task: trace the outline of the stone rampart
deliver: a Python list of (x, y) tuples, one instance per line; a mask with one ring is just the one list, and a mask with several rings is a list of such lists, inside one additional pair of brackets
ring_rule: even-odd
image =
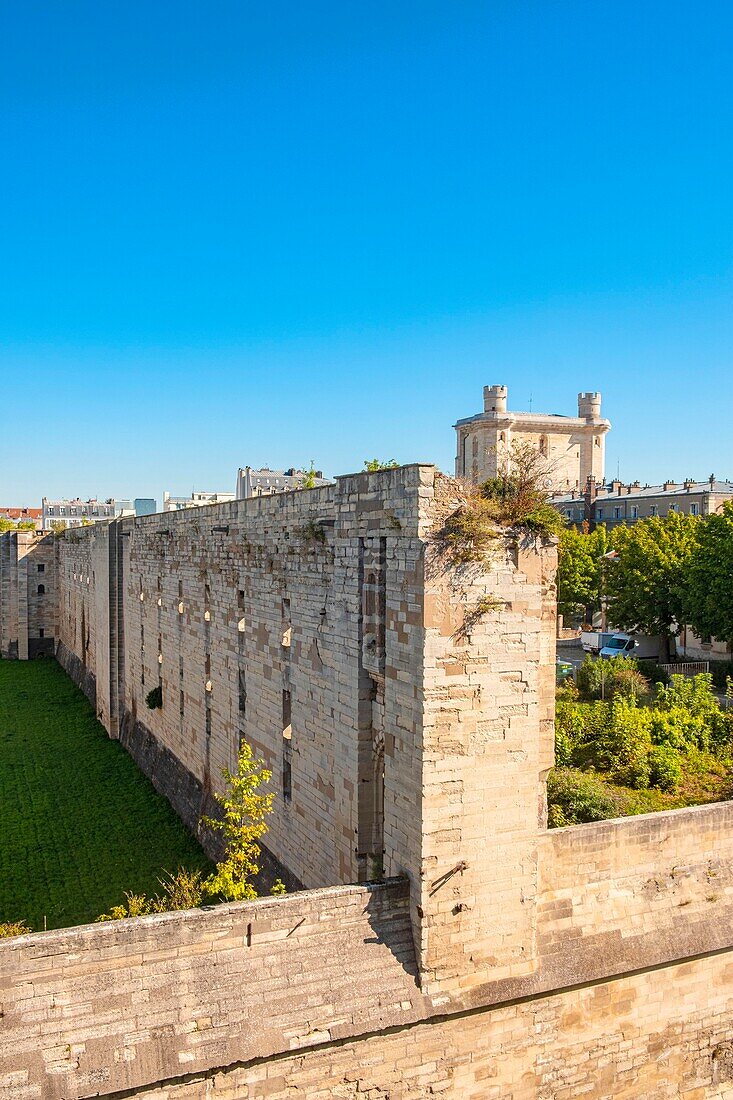
[(733, 988), (730, 955), (713, 955), (687, 963), (483, 1010), (441, 1018), (303, 1052), (289, 1052), (264, 1062), (229, 1067), (215, 1074), (192, 1074), (138, 1093), (138, 1100), (423, 1100), (434, 1097), (473, 1100), (729, 1100), (733, 1093), (733, 1046), (730, 1023), (733, 1006)]
[(67, 1100), (116, 1092), (188, 1073), (308, 1047), (413, 1021), (425, 1013), (418, 987), (406, 884), (398, 882), (364, 887), (343, 887), (194, 911), (97, 924), (0, 942), (0, 1001), (3, 1015), (0, 1035), (0, 1095), (15, 1100)]
[[(245, 737), (272, 769), (276, 800), (269, 839), (275, 857), (312, 891), (283, 899), (41, 935), (0, 945), (7, 976), (3, 1003), (14, 1100), (120, 1094), (161, 1098), (333, 1096), (390, 1100), (431, 1096), (522, 1098), (732, 1096), (733, 1054), (725, 1022), (733, 994), (733, 815), (729, 803), (547, 831), (545, 781), (553, 760), (555, 547), (511, 531), (497, 533), (486, 560), (447, 535), (444, 522), (461, 500), (456, 486), (427, 466), (345, 477), (324, 489), (110, 523), (56, 540), (59, 659), (94, 698), (97, 712), (193, 829)], [(378, 887), (343, 886), (383, 874), (401, 878)], [(163, 707), (150, 710), (145, 696), (160, 687)]]
[(52, 535), (42, 534), (27, 530), (14, 530), (0, 534), (0, 657), (25, 660), (44, 655), (53, 655), (57, 624), (56, 615), (58, 599), (54, 561), (54, 540)]

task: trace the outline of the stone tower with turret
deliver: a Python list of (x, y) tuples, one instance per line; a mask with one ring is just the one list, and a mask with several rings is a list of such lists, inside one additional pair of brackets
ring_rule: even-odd
[(502, 384), (483, 387), (484, 411), (454, 424), (457, 434), (456, 477), (477, 483), (497, 475), (510, 458), (513, 443), (532, 443), (548, 460), (548, 487), (557, 492), (581, 490), (591, 475), (598, 482), (603, 482), (605, 461), (605, 435), (611, 427), (610, 422), (601, 416), (601, 394), (597, 392), (579, 393), (578, 398), (578, 415), (574, 417), (541, 413), (508, 411), (508, 388)]

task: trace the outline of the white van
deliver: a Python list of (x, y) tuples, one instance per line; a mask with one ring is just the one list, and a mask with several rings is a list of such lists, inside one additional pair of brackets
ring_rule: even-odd
[(635, 636), (622, 633), (615, 633), (604, 645), (599, 654), (600, 658), (608, 658), (622, 656), (627, 656), (639, 659), (658, 659), (660, 650), (660, 639), (656, 637), (651, 637), (640, 635)]

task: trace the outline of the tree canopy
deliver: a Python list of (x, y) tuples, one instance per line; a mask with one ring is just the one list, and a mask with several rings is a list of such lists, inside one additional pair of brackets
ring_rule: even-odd
[(560, 532), (557, 583), (558, 612), (567, 620), (581, 613), (587, 615), (599, 605), (602, 592), (603, 570), (607, 563), (603, 557), (610, 547), (605, 527), (600, 526), (588, 535), (574, 527), (567, 527)]
[(708, 636), (733, 643), (733, 502), (729, 501), (724, 506), (722, 513), (712, 514), (699, 524), (697, 529), (695, 551), (688, 566), (685, 605), (685, 619), (700, 637)]
[(700, 519), (673, 511), (665, 517), (651, 517), (629, 526), (617, 527), (612, 534), (612, 542), (618, 556), (607, 571), (607, 593), (610, 620), (621, 629), (640, 632), (668, 640), (684, 625), (688, 602), (686, 592), (688, 573), (696, 546), (696, 535)]

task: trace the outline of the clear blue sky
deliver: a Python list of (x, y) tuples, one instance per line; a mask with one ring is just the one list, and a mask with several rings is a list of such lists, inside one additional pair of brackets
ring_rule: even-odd
[(27, 0), (3, 4), (0, 32), (0, 505), (36, 505), (46, 495), (161, 495), (161, 490), (233, 489), (237, 465), (316, 463), (330, 474), (358, 469), (367, 457), (433, 461), (452, 471), (454, 420), (480, 410), (483, 384), (506, 383), (512, 407), (573, 413), (577, 390), (600, 389), (611, 420), (608, 470), (633, 480), (733, 475), (733, 218), (733, 4), (705, 2), (594, 0), (285, 3)]

